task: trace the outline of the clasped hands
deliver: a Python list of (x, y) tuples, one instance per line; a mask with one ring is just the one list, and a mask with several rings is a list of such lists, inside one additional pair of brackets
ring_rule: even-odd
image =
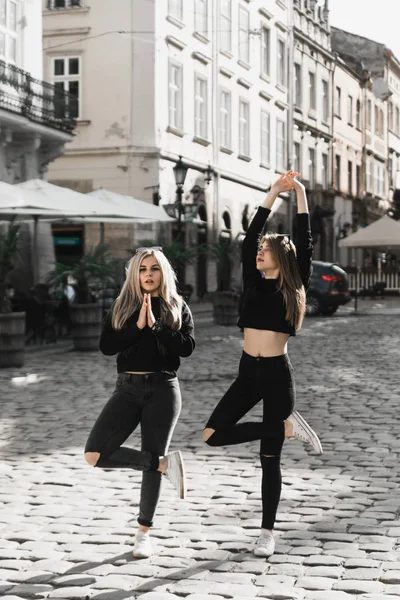
[(139, 329), (143, 329), (147, 324), (151, 328), (155, 325), (156, 320), (152, 311), (151, 302), (151, 294), (145, 292), (142, 306), (139, 315), (138, 320), (136, 324)]
[(272, 189), (278, 194), (284, 192), (289, 191), (294, 189), (296, 192), (305, 191), (305, 187), (300, 181), (296, 179), (301, 173), (290, 170), (289, 172), (283, 173), (277, 181), (272, 185)]

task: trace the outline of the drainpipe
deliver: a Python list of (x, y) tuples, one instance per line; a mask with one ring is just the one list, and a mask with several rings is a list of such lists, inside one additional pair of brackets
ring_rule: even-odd
[(220, 0), (216, 0), (210, 5), (213, 7), (212, 20), (212, 25), (213, 35), (212, 40), (213, 46), (212, 77), (212, 138), (213, 142), (212, 157), (213, 183), (212, 223), (213, 233), (213, 240), (217, 243), (219, 231), (219, 189), (220, 177), (218, 165), (219, 161), (219, 149), (220, 145), (219, 124), (219, 30)]

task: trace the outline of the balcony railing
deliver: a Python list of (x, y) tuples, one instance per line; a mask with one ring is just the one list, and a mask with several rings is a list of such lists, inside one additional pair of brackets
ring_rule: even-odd
[(74, 8), (78, 8), (83, 6), (83, 0), (48, 0), (47, 4), (47, 8), (50, 10), (65, 9)]
[(34, 78), (27, 72), (0, 60), (0, 108), (26, 117), (30, 120), (68, 133), (72, 132), (76, 124), (72, 115), (76, 114), (77, 99), (72, 95), (55, 87), (51, 84)]

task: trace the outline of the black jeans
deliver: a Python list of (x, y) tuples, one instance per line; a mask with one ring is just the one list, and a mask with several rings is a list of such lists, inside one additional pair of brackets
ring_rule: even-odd
[[(239, 367), (239, 375), (216, 407), (205, 426), (216, 430), (206, 442), (211, 446), (222, 446), (260, 440), (260, 455), (262, 470), (262, 501), (263, 509), (262, 528), (273, 529), (280, 497), (282, 485), (280, 463), (280, 456), (284, 440), (284, 421), (293, 411), (295, 400), (293, 369), (287, 354), (274, 357), (253, 357), (243, 352)], [(238, 423), (237, 422), (261, 400), (263, 400), (263, 421)]]
[[(118, 375), (116, 386), (114, 392), (95, 423), (86, 444), (85, 452), (99, 452), (100, 456), (96, 466), (103, 468), (128, 468), (143, 471), (138, 523), (151, 528), (160, 495), (161, 479), (161, 472), (157, 471), (159, 464), (159, 456), (166, 455), (181, 408), (181, 394), (177, 377), (164, 373), (153, 373), (145, 375), (123, 373)], [(141, 423), (141, 450), (132, 449), (121, 445)]]

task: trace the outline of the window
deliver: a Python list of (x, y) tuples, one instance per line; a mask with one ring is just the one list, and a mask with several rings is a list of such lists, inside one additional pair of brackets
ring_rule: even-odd
[(388, 106), (388, 126), (390, 131), (393, 131), (394, 118), (394, 110), (392, 101), (389, 101)]
[(277, 73), (277, 80), (279, 84), (286, 87), (286, 48), (284, 40), (278, 40)]
[(194, 126), (195, 134), (197, 138), (207, 139), (208, 128), (207, 125), (207, 80), (203, 77), (196, 75), (195, 78), (195, 122)]
[(336, 190), (340, 190), (341, 182), (341, 156), (336, 154), (335, 159), (335, 186)]
[(315, 77), (315, 73), (313, 72), (309, 72), (309, 108), (313, 110), (316, 110), (316, 90)]
[(366, 158), (365, 168), (366, 166), (365, 175), (365, 184), (366, 192), (370, 192), (371, 190), (371, 162), (370, 158)]
[[(76, 119), (80, 119), (81, 89), (81, 59), (78, 57), (67, 57), (63, 58), (53, 58), (53, 83), (56, 90), (55, 99), (55, 110), (58, 117), (62, 118), (67, 116)], [(66, 98), (63, 92), (68, 92), (71, 96)]]
[(221, 32), (221, 48), (230, 52), (232, 49), (232, 13), (231, 0), (221, 0), (221, 18), (220, 22)]
[(395, 132), (399, 137), (400, 135), (400, 111), (399, 107), (396, 107), (395, 112), (395, 117), (396, 115), (395, 122)]
[(239, 59), (244, 62), (249, 64), (250, 56), (250, 32), (249, 28), (250, 20), (249, 12), (240, 6), (239, 11)]
[(352, 161), (348, 161), (348, 194), (351, 196), (353, 196), (353, 165)]
[(376, 195), (382, 198), (384, 197), (384, 165), (377, 163), (376, 166), (377, 181), (376, 184)]
[(195, 9), (194, 18), (194, 26), (195, 30), (205, 36), (207, 36), (208, 32), (208, 0), (195, 0), (194, 11)]
[(356, 105), (356, 125), (357, 129), (361, 129), (361, 105), (360, 100), (357, 100)]
[(379, 109), (377, 105), (375, 105), (374, 113), (375, 123), (375, 134), (379, 134), (380, 132), (380, 122), (379, 113)]
[(372, 104), (371, 100), (369, 100), (367, 101), (366, 110), (366, 128), (370, 130), (372, 130)]
[(221, 90), (220, 97), (220, 146), (227, 149), (231, 149), (231, 93), (225, 90)]
[(376, 105), (375, 106), (374, 114), (375, 118), (375, 133), (378, 135), (382, 136), (384, 132), (384, 114), (383, 110)]
[(285, 160), (285, 122), (277, 118), (276, 148), (276, 157), (277, 163), (276, 168), (280, 171), (284, 171), (286, 167)]
[(296, 63), (295, 64), (294, 68), (295, 84), (295, 104), (297, 107), (301, 107), (302, 103), (302, 82), (301, 80), (302, 76), (301, 65)]
[(181, 21), (183, 20), (183, 0), (168, 0), (168, 14), (173, 17)]
[(263, 26), (261, 34), (261, 73), (265, 75), (270, 75), (270, 30)]
[(336, 116), (341, 117), (341, 88), (337, 86), (335, 90), (335, 114)]
[(315, 175), (316, 171), (315, 158), (315, 149), (311, 148), (309, 148), (309, 177), (310, 187), (311, 189), (315, 188)]
[(169, 65), (169, 84), (168, 82), (169, 90), (168, 98), (169, 114), (168, 121), (170, 127), (181, 130), (183, 129), (183, 69), (182, 65), (171, 61)]
[(323, 121), (327, 122), (329, 118), (329, 85), (327, 81), (323, 80), (322, 83), (322, 117)]
[(293, 169), (296, 172), (301, 172), (301, 147), (300, 143), (296, 142), (294, 144)]
[(322, 181), (323, 189), (328, 189), (328, 179), (329, 173), (328, 158), (328, 154), (324, 153), (322, 155)]
[(356, 165), (356, 193), (357, 197), (360, 197), (361, 193), (361, 165)]
[(18, 7), (16, 1), (8, 0), (0, 0), (0, 60), (3, 60), (8, 63), (17, 63), (17, 49), (18, 37), (17, 26), (18, 18), (17, 14)]
[(249, 124), (250, 114), (249, 103), (244, 100), (240, 100), (239, 103), (239, 155), (244, 156), (249, 156), (250, 152), (250, 122)]
[(352, 96), (348, 95), (348, 123), (349, 125), (353, 125), (353, 100)]
[(261, 163), (265, 165), (266, 164), (270, 164), (270, 114), (262, 109), (261, 114)]
[(83, 0), (49, 0), (48, 3), (48, 9), (50, 10), (67, 8), (81, 7), (83, 4)]
[(388, 175), (389, 187), (393, 187), (393, 180), (394, 166), (393, 155), (390, 155), (388, 159)]

